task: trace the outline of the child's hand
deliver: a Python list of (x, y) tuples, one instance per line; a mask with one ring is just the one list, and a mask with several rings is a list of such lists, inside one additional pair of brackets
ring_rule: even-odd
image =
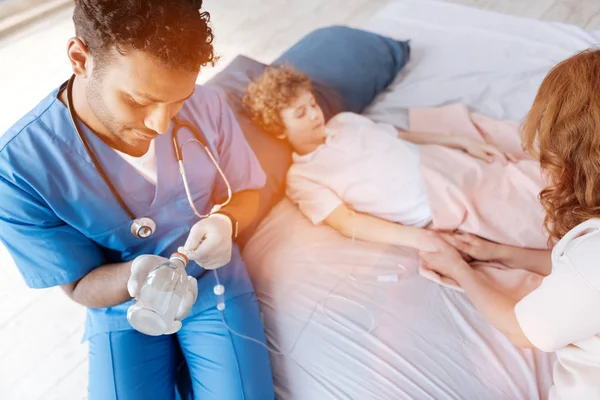
[(453, 279), (455, 278), (460, 270), (464, 268), (470, 268), (457, 249), (452, 246), (444, 240), (436, 233), (432, 231), (428, 231), (429, 241), (430, 245), (435, 247), (435, 250), (431, 251), (420, 251), (419, 254), (421, 258), (420, 263), (422, 268), (428, 269), (440, 275)]
[(437, 252), (447, 244), (445, 240), (441, 235), (441, 232), (434, 231), (426, 229), (418, 228), (407, 228), (413, 230), (410, 236), (412, 241), (409, 245), (414, 248), (421, 252)]

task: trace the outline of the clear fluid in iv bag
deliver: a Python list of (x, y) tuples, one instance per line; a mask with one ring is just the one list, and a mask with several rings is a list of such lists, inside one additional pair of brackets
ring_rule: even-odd
[(175, 267), (165, 263), (150, 272), (146, 281), (141, 290), (141, 294), (139, 300), (147, 307), (162, 315), (165, 322), (173, 321), (182, 299), (177, 292), (177, 287), (184, 285), (183, 277)]
[(185, 269), (186, 262), (173, 256), (170, 260), (151, 270), (140, 291), (138, 298), (133, 304), (128, 315), (129, 322), (139, 331), (150, 335), (158, 335), (163, 333), (171, 327), (181, 303), (188, 284), (188, 278)]

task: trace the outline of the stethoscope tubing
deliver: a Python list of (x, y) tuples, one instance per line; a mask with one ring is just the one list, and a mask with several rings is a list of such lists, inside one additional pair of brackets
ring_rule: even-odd
[[(216, 212), (228, 204), (232, 198), (232, 190), (229, 182), (213, 154), (203, 133), (191, 124), (187, 122), (181, 121), (177, 117), (173, 118), (174, 126), (171, 133), (174, 150), (188, 201), (195, 215), (200, 218), (205, 218)], [(199, 143), (217, 170), (220, 176), (223, 180), (227, 189), (227, 199), (223, 203), (214, 205), (208, 214), (203, 214), (198, 211), (194, 204), (185, 169), (183, 157), (183, 149), (186, 144), (194, 141)], [(72, 100), (72, 86), (76, 75), (72, 75), (67, 84), (66, 92), (67, 96), (67, 107), (75, 130), (79, 138), (96, 169), (116, 200), (132, 221), (132, 234), (139, 238), (146, 238), (152, 235), (154, 232), (156, 224), (148, 217), (143, 217), (138, 219), (127, 205), (110, 180), (79, 128)], [(194, 139), (189, 139), (180, 147), (178, 142), (177, 135), (181, 127), (189, 129), (194, 136)], [(143, 230), (139, 228), (145, 228), (150, 229), (150, 235), (143, 237), (137, 233)], [(148, 220), (153, 227), (143, 225), (143, 220)], [(141, 226), (134, 229), (137, 225)]]

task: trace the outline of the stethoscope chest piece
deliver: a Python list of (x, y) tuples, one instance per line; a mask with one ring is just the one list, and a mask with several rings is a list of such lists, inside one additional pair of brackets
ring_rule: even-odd
[(141, 217), (143, 218), (138, 218), (133, 220), (130, 229), (132, 234), (136, 237), (141, 239), (145, 239), (151, 236), (156, 230), (156, 224), (151, 218), (145, 217)]

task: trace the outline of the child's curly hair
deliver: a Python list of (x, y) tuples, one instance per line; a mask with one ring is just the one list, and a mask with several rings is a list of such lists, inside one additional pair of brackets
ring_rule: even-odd
[(310, 80), (305, 74), (298, 72), (287, 66), (279, 67), (267, 67), (262, 76), (248, 86), (243, 100), (251, 114), (253, 121), (263, 128), (265, 131), (274, 136), (280, 136), (286, 130), (280, 114), (283, 109), (290, 107), (300, 94), (304, 91), (312, 92), (312, 86)]
[(550, 179), (549, 185), (540, 194), (541, 202), (546, 211), (545, 225), (549, 232), (551, 239), (558, 240), (574, 227), (588, 219), (600, 216), (600, 49), (584, 51), (556, 65), (548, 74), (542, 83), (523, 127), (523, 138), (524, 148), (532, 154), (538, 156), (542, 169)]

